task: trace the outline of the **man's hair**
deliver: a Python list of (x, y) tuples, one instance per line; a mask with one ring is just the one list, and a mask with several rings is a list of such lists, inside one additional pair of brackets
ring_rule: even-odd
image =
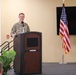
[(0, 72), (1, 72), (3, 68), (3, 64), (0, 60)]
[(20, 15), (24, 15), (25, 17), (25, 14), (23, 13), (19, 13), (19, 17)]

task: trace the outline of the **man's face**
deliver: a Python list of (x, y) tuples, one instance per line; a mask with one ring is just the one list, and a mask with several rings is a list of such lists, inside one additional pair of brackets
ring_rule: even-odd
[(21, 22), (24, 21), (25, 16), (22, 14), (20, 14), (19, 17), (19, 19)]

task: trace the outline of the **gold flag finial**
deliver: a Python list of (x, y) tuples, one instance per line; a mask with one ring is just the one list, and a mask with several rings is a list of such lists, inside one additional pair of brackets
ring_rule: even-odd
[(65, 1), (66, 0), (63, 0), (63, 5)]

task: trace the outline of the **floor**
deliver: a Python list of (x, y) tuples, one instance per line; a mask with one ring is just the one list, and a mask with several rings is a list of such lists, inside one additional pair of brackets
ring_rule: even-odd
[[(76, 75), (76, 63), (69, 63), (65, 64), (53, 63), (43, 63), (42, 66), (42, 74), (29, 74), (32, 75)], [(8, 75), (18, 75), (16, 74), (15, 74), (13, 69), (12, 69), (8, 71)]]

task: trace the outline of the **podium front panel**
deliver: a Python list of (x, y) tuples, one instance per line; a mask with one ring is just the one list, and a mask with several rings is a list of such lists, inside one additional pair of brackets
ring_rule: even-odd
[(41, 73), (41, 65), (40, 61), (41, 63), (40, 56), (40, 52), (26, 52), (25, 55), (25, 66), (24, 71), (25, 69), (25, 74), (32, 73)]

